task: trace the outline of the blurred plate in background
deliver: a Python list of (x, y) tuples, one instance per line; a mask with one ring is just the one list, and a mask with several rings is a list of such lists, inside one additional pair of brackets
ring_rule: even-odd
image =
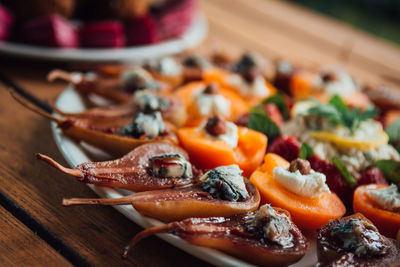
[(192, 48), (201, 43), (207, 35), (208, 27), (204, 14), (197, 14), (195, 18), (185, 34), (183, 34), (180, 38), (167, 41), (152, 45), (117, 49), (70, 49), (50, 48), (35, 46), (14, 43), (0, 42), (0, 53), (8, 55), (43, 60), (71, 62), (119, 62), (140, 61), (179, 53), (187, 49)]

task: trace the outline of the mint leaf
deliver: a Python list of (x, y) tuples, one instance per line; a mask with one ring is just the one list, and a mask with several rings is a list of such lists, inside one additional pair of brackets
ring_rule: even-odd
[(350, 109), (339, 95), (334, 95), (330, 100), (328, 104), (319, 104), (314, 107), (309, 109), (309, 114), (315, 114), (319, 116), (324, 117), (330, 122), (335, 125), (341, 124), (342, 125), (349, 129), (352, 134), (355, 130), (359, 128), (361, 122), (376, 117), (378, 111), (372, 106), (368, 107), (364, 113), (359, 108)]
[(280, 130), (278, 126), (271, 119), (267, 117), (264, 111), (260, 112), (260, 110), (256, 110), (251, 113), (249, 120), (248, 125), (249, 128), (260, 132), (266, 135), (270, 141), (280, 136)]
[(333, 96), (332, 96), (328, 103), (328, 104), (333, 106), (339, 111), (349, 110), (347, 105), (339, 95), (335, 95)]
[(351, 110), (342, 110), (341, 115), (342, 124), (347, 127), (350, 131), (352, 133), (358, 128), (361, 122), (361, 117), (360, 110), (358, 109), (355, 109)]
[(314, 155), (314, 152), (311, 146), (304, 142), (303, 141), (299, 152), (299, 158), (307, 160), (305, 159), (307, 159), (313, 155)]
[(320, 104), (314, 107), (311, 107), (308, 111), (309, 114), (314, 114), (319, 116), (324, 117), (330, 121), (332, 123), (337, 124), (341, 123), (341, 115), (335, 107), (331, 105), (326, 105)]
[(262, 104), (270, 103), (275, 104), (281, 113), (284, 120), (288, 120), (289, 118), (289, 110), (284, 97), (282, 94), (278, 93), (274, 95), (263, 100)]
[(251, 108), (251, 113), (256, 113), (266, 115), (265, 111), (261, 105), (258, 105)]
[(361, 114), (361, 121), (374, 118), (379, 114), (378, 109), (376, 109), (373, 105), (369, 105), (365, 111), (365, 112)]
[(377, 160), (374, 165), (379, 168), (388, 180), (394, 183), (398, 184), (400, 181), (400, 162), (399, 162), (392, 160)]
[(346, 181), (352, 188), (356, 186), (357, 183), (353, 176), (350, 174), (347, 168), (338, 157), (332, 157), (331, 160), (332, 164), (340, 171), (343, 177)]
[(400, 142), (400, 119), (397, 120), (388, 126), (387, 125), (386, 132), (388, 135), (391, 143), (392, 142)]

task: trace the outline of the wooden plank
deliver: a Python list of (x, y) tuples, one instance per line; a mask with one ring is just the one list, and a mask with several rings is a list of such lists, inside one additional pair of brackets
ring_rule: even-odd
[[(0, 161), (0, 176), (3, 180), (0, 184), (0, 190), (6, 194), (22, 207), (33, 217), (93, 265), (100, 266), (181, 266), (188, 264), (195, 266), (203, 266), (203, 262), (169, 245), (156, 237), (152, 237), (140, 243), (132, 252), (128, 260), (122, 260), (120, 256), (123, 248), (132, 237), (142, 229), (138, 226), (110, 207), (84, 207), (62, 208), (61, 203), (62, 197), (98, 197), (85, 185), (78, 182), (73, 178), (61, 174), (42, 162), (37, 161), (34, 156), (37, 151), (50, 155), (63, 164), (67, 165), (56, 148), (51, 133), (48, 121), (24, 109), (14, 101), (4, 89), (0, 87), (0, 111), (2, 115), (0, 121), (0, 141), (0, 157), (5, 160)], [(7, 73), (15, 73), (14, 77), (22, 85), (41, 97), (54, 98), (65, 87), (61, 84), (53, 85), (47, 84), (44, 79), (47, 69), (37, 67), (26, 61), (24, 65), (18, 64), (14, 65), (12, 61), (4, 62), (0, 71), (5, 71), (3, 66), (7, 66)]]
[[(232, 0), (228, 2), (232, 11), (239, 11), (247, 18), (261, 22), (267, 27), (289, 35), (295, 37), (298, 41), (306, 43), (316, 48), (329, 52), (330, 50), (336, 53), (341, 51), (346, 45), (352, 45), (352, 54), (349, 60), (366, 68), (379, 68), (383, 72), (393, 72), (399, 75), (400, 59), (400, 52), (399, 47), (391, 43), (379, 39), (373, 36), (346, 24), (311, 11), (291, 3), (283, 1), (254, 1)], [(213, 1), (215, 4), (226, 5), (226, 0)]]
[(0, 206), (0, 266), (72, 266), (68, 261), (59, 254), (51, 247), (31, 231), (27, 227), (14, 217), (6, 210)]
[[(339, 57), (340, 52), (329, 53), (329, 50), (321, 50), (307, 43), (303, 43), (292, 37), (290, 33), (278, 32), (256, 21), (251, 17), (242, 13), (244, 9), (227, 9), (222, 5), (217, 4), (220, 0), (209, 2), (203, 2), (203, 6), (207, 13), (211, 27), (211, 32), (216, 31), (215, 35), (222, 35), (230, 39), (228, 42), (245, 47), (249, 50), (256, 50), (265, 55), (271, 57), (281, 57), (310, 65), (336, 64), (340, 63), (346, 66), (355, 76), (368, 83), (381, 83), (384, 81), (380, 73), (365, 69), (363, 64), (358, 64), (350, 62), (340, 62)], [(385, 81), (385, 83), (394, 87), (398, 87), (398, 85), (392, 81)], [(221, 39), (226, 42), (226, 38), (220, 38), (216, 41), (221, 43)], [(390, 72), (392, 76), (397, 77), (395, 73)], [(374, 67), (376, 71), (379, 69)]]

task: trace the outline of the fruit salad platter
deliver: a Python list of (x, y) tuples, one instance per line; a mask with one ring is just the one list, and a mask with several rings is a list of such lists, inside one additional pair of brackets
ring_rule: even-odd
[(339, 66), (323, 66), (311, 69), (283, 60), (269, 61), (254, 52), (248, 52), (235, 59), (220, 52), (208, 55), (189, 54), (150, 60), (138, 65), (99, 65), (89, 71), (77, 72), (54, 70), (48, 75), (49, 81), (62, 80), (70, 84), (53, 105), (54, 114), (46, 113), (28, 101), (15, 95), (15, 99), (28, 109), (50, 120), (57, 145), (70, 166), (64, 166), (46, 155), (37, 154), (38, 159), (86, 184), (102, 197), (93, 199), (72, 198), (63, 200), (63, 206), (90, 205), (111, 205), (146, 229), (136, 235), (120, 253), (126, 258), (139, 241), (148, 236), (155, 234), (182, 249), (214, 265), (301, 266), (398, 266), (400, 262), (400, 153), (400, 108), (399, 93), (387, 87), (361, 83)]
[(160, 1), (134, 0), (94, 1), (90, 0), (82, 1), (69, 0), (41, 1), (34, 0), (24, 1), (9, 1), (5, 0), (3, 5), (0, 1), (0, 52), (9, 55), (59, 61), (101, 62), (139, 61), (141, 60), (175, 54), (198, 45), (205, 38), (207, 31), (207, 23), (205, 18), (198, 8), (195, 0), (170, 0)]

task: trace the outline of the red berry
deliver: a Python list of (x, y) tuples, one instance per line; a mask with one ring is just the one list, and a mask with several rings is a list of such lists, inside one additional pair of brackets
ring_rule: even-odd
[(196, 8), (196, 4), (194, 0), (184, 0), (182, 1), (168, 1), (161, 9), (157, 17), (157, 20), (163, 39), (171, 38), (175, 37), (180, 36), (186, 31), (190, 24), (195, 14)]
[(78, 47), (78, 37), (76, 29), (69, 21), (62, 17), (58, 15), (48, 15), (33, 19), (24, 25), (21, 30), (21, 39), (28, 43), (35, 45), (54, 47), (61, 47), (65, 48), (70, 47)]
[(298, 158), (301, 145), (301, 143), (295, 138), (291, 136), (280, 136), (272, 142), (270, 146), (268, 148), (268, 152), (277, 154), (281, 156), (290, 162), (295, 159)]
[(6, 8), (0, 4), (0, 40), (7, 40), (10, 34), (12, 25), (14, 20), (12, 13)]
[(316, 155), (314, 155), (308, 158), (311, 165), (311, 168), (316, 171), (325, 174), (326, 178), (326, 182), (331, 191), (337, 194), (340, 199), (349, 207), (351, 206), (353, 194), (353, 190), (345, 179), (343, 178), (341, 173), (334, 165), (327, 161), (320, 158)]
[(269, 103), (267, 103), (262, 106), (268, 117), (273, 121), (280, 127), (282, 126), (283, 122), (283, 118), (280, 111), (275, 104)]
[(124, 27), (122, 23), (118, 21), (100, 21), (98, 22), (91, 22), (84, 25), (80, 31), (80, 42), (83, 47), (102, 48), (116, 48), (125, 46), (125, 34)]
[(127, 21), (126, 25), (127, 29), (127, 45), (132, 46), (150, 44), (156, 43), (160, 41), (161, 37), (156, 23), (150, 15), (145, 15), (147, 16), (133, 18)]
[(387, 184), (387, 182), (384, 175), (380, 169), (376, 167), (374, 167), (367, 170), (362, 173), (360, 178), (358, 181), (357, 185), (372, 184)]

